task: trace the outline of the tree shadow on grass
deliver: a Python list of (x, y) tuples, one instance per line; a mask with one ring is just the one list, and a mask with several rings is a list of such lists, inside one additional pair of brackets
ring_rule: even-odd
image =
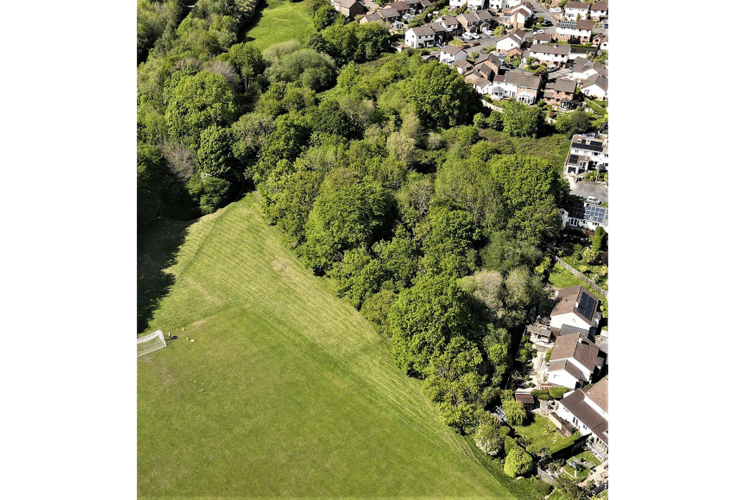
[(137, 333), (143, 333), (148, 326), (162, 298), (166, 296), (174, 282), (174, 277), (164, 272), (168, 268), (174, 264), (180, 246), (184, 243), (188, 228), (195, 220), (180, 220), (161, 218), (154, 222), (150, 227), (138, 234), (137, 239), (137, 274), (138, 278), (137, 291)]
[(257, 5), (255, 9), (254, 13), (250, 20), (241, 27), (240, 31), (241, 33), (246, 32), (245, 38), (241, 42), (250, 42), (255, 40), (255, 38), (251, 36), (248, 36), (248, 32), (257, 26), (260, 20), (263, 16), (264, 9), (269, 6), (267, 0), (260, 0)]

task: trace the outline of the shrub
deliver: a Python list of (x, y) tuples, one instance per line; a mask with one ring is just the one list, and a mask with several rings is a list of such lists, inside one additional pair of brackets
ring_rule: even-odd
[(551, 397), (555, 399), (561, 399), (564, 395), (565, 393), (569, 391), (569, 389), (565, 387), (551, 387), (548, 392)]

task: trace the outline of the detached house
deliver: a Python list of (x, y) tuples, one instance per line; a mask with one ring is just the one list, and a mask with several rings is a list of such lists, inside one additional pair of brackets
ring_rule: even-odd
[(366, 7), (361, 3), (355, 0), (331, 0), (331, 5), (339, 12), (350, 19), (354, 19), (357, 15), (364, 15), (367, 11)]
[(604, 100), (608, 99), (608, 79), (598, 74), (591, 76), (586, 80), (581, 83), (581, 89), (583, 94), (590, 97), (594, 97), (598, 99)]
[(511, 50), (516, 48), (519, 49), (524, 41), (525, 33), (523, 30), (515, 30), (514, 32), (502, 38), (497, 42), (496, 46), (496, 50), (504, 54)]
[(604, 19), (608, 18), (608, 2), (603, 1), (593, 3), (590, 7), (590, 15), (591, 19)]
[(523, 29), (528, 19), (532, 16), (533, 12), (530, 8), (524, 5), (517, 5), (519, 6), (507, 10), (501, 13), (499, 17), (499, 22), (509, 28), (509, 27), (517, 29)]
[(435, 32), (429, 27), (424, 25), (411, 28), (405, 33), (405, 44), (412, 48), (421, 48), (430, 47), (435, 45)]
[(480, 30), (480, 26), (482, 22), (478, 15), (472, 12), (466, 12), (456, 17), (458, 22), (466, 32), (476, 33)]
[(521, 4), (523, 0), (489, 0), (489, 8), (494, 10), (499, 11), (517, 6)]
[(543, 98), (546, 103), (551, 105), (560, 109), (570, 109), (576, 107), (576, 103), (574, 101), (577, 83), (572, 80), (559, 79), (554, 82), (546, 84)]
[[(589, 204), (585, 202), (574, 204), (567, 204), (559, 210), (562, 220), (562, 228), (570, 227), (583, 228), (594, 230), (601, 225), (608, 233), (608, 207), (603, 207)], [(562, 326), (563, 331), (567, 325)]]
[(360, 19), (359, 23), (361, 24), (365, 24), (373, 22), (378, 22), (383, 23), (384, 19), (377, 13), (370, 13), (365, 15)]
[(557, 337), (552, 350), (548, 367), (548, 383), (573, 389), (580, 385), (584, 385), (589, 383), (594, 373), (603, 366), (604, 357), (599, 357), (599, 348), (589, 339), (580, 335), (566, 335)]
[(377, 11), (377, 12), (382, 18), (386, 23), (391, 24), (400, 20), (401, 16), (398, 11), (391, 7), (385, 7)]
[(592, 35), (592, 31), (594, 27), (594, 21), (582, 20), (577, 21), (563, 20), (558, 23), (555, 31), (557, 39), (560, 41), (583, 43), (589, 42)]
[(493, 85), (489, 93), (493, 99), (513, 99), (526, 104), (530, 105), (534, 104), (537, 100), (538, 93), (542, 82), (541, 77), (523, 71), (515, 70), (511, 70), (502, 75), (494, 77)]
[(578, 17), (583, 20), (587, 18), (588, 12), (590, 8), (590, 4), (582, 2), (568, 2), (564, 8), (564, 15), (565, 19), (574, 21), (578, 19)]
[(553, 39), (551, 34), (543, 33), (539, 33), (533, 37), (533, 44), (542, 44), (551, 43)]
[(581, 285), (557, 291), (555, 305), (550, 315), (550, 325), (552, 330), (556, 333), (561, 330), (562, 326), (566, 324), (579, 328), (586, 329), (592, 332), (596, 330), (602, 318), (602, 314), (597, 311), (600, 304), (600, 299), (591, 294), (588, 290)]
[(466, 51), (461, 48), (450, 45), (447, 45), (441, 49), (439, 57), (440, 62), (451, 65), (456, 61), (466, 61), (468, 55)]
[(608, 454), (608, 380), (604, 378), (588, 389), (578, 389), (567, 394), (561, 401), (555, 415), (560, 419), (576, 429), (584, 436), (589, 436), (587, 444), (590, 449), (599, 459), (604, 460)]
[(459, 23), (456, 17), (447, 15), (438, 18), (435, 22), (438, 22), (446, 29), (449, 34), (458, 34), (461, 32)]
[(572, 71), (569, 77), (580, 82), (589, 78), (594, 75), (600, 75), (604, 77), (608, 77), (608, 70), (600, 61), (592, 62), (583, 57), (577, 57), (573, 62)]

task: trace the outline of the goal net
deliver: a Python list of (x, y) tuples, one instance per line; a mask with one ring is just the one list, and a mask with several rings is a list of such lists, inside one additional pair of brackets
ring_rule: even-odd
[(159, 329), (158, 331), (143, 337), (137, 339), (138, 357), (153, 352), (167, 346), (162, 332)]

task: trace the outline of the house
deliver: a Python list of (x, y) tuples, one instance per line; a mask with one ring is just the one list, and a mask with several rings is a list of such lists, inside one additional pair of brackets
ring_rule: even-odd
[(521, 48), (522, 43), (525, 37), (525, 32), (522, 30), (515, 30), (515, 31), (499, 40), (496, 45), (496, 50), (505, 54), (510, 50), (514, 48)]
[(423, 25), (425, 26), (418, 26), (408, 29), (405, 35), (405, 44), (414, 49), (417, 48), (421, 48), (430, 47), (435, 45), (435, 33), (430, 27)]
[(457, 61), (466, 61), (468, 55), (466, 51), (461, 48), (450, 45), (446, 45), (446, 46), (442, 48), (440, 52), (439, 57), (440, 62), (451, 65)]
[(608, 36), (604, 36), (601, 40), (598, 46), (599, 50), (603, 51), (607, 51), (609, 50), (608, 43), (609, 41)]
[(441, 23), (437, 22), (432, 22), (425, 25), (433, 30), (435, 35), (435, 43), (444, 42), (451, 38), (451, 34), (447, 30)]
[(581, 82), (596, 74), (606, 77), (608, 76), (608, 69), (599, 61), (592, 62), (583, 57), (578, 57), (573, 60), (571, 74), (569, 78)]
[(604, 378), (591, 387), (584, 389), (578, 389), (567, 394), (560, 401), (555, 414), (561, 419), (578, 429), (583, 436), (588, 436), (587, 443), (590, 450), (601, 460), (605, 460), (608, 454), (608, 379)]
[(593, 341), (583, 336), (576, 335), (557, 336), (552, 350), (547, 370), (548, 374), (547, 382), (556, 385), (574, 389), (579, 385), (588, 384), (596, 371), (602, 368), (605, 356), (599, 357), (600, 350)]
[(438, 18), (435, 22), (438, 22), (446, 29), (449, 34), (456, 34), (461, 31), (456, 17), (447, 15)]
[(590, 8), (590, 4), (582, 2), (570, 2), (565, 5), (564, 10), (564, 18), (568, 20), (576, 21), (578, 18), (583, 20), (587, 19), (588, 12)]
[(589, 42), (592, 35), (592, 31), (594, 27), (594, 21), (582, 20), (577, 21), (563, 20), (558, 23), (555, 31), (556, 37), (559, 41), (565, 41), (571, 43), (584, 43)]
[(551, 43), (553, 39), (552, 40), (552, 35), (545, 33), (539, 33), (533, 37), (533, 44), (540, 44)]
[(494, 78), (493, 85), (489, 92), (492, 98), (497, 99), (514, 99), (520, 102), (530, 105), (534, 104), (537, 100), (538, 92), (541, 86), (541, 77), (519, 70), (512, 70)]
[(458, 9), (464, 5), (467, 4), (467, 0), (449, 0), (449, 5), (452, 10), (454, 10)]
[(361, 3), (355, 0), (331, 0), (331, 4), (337, 11), (350, 19), (355, 19), (356, 16), (360, 15), (364, 15), (367, 11), (366, 7)]
[(463, 75), (467, 73), (472, 72), (474, 66), (465, 60), (458, 60), (453, 63), (454, 64), (460, 74)]
[(555, 332), (560, 330), (562, 326), (566, 324), (591, 331), (596, 330), (602, 318), (602, 314), (597, 311), (601, 301), (581, 285), (556, 291), (555, 304), (550, 316), (550, 326)]
[(577, 84), (576, 81), (563, 79), (559, 79), (554, 82), (547, 83), (544, 91), (543, 98), (546, 103), (551, 105), (560, 109), (571, 109), (577, 106), (574, 101)]
[(570, 45), (549, 45), (533, 44), (527, 52), (523, 56), (523, 60), (527, 60), (528, 56), (542, 63), (546, 63), (547, 66), (558, 65), (563, 66), (569, 60), (570, 54)]
[(379, 22), (383, 23), (384, 19), (377, 13), (369, 13), (362, 17), (359, 22), (361, 24), (365, 24), (373, 22)]
[(398, 11), (391, 7), (384, 7), (376, 12), (381, 16), (383, 20), (391, 25), (393, 23), (400, 20), (401, 16)]
[(591, 42), (594, 46), (598, 47), (602, 44), (604, 40), (607, 40), (608, 36), (604, 33), (595, 33), (591, 38)]
[(491, 81), (490, 81), (481, 74), (473, 70), (470, 72), (465, 74), (464, 77), (465, 81), (470, 84), (481, 94), (487, 94), (489, 89), (491, 85)]
[(477, 33), (480, 29), (480, 25), (482, 22), (478, 15), (472, 12), (467, 12), (457, 16), (457, 22), (461, 25), (465, 32)]
[(521, 4), (523, 0), (489, 0), (489, 8), (500, 12), (500, 11), (514, 7)]
[(586, 80), (581, 83), (581, 89), (583, 94), (589, 97), (594, 97), (603, 100), (608, 100), (608, 79), (598, 74), (596, 74), (591, 76)]
[(398, 14), (403, 19), (405, 14), (412, 14), (410, 7), (402, 0), (393, 2), (387, 4), (386, 7), (393, 8)]
[(519, 392), (515, 392), (514, 395), (515, 401), (521, 403), (526, 411), (530, 411), (534, 409), (535, 403), (534, 398), (531, 393)]
[(608, 208), (584, 203), (573, 205), (567, 204), (559, 210), (562, 218), (562, 228), (568, 227), (581, 228), (595, 230), (599, 226), (603, 227), (608, 233)]
[(513, 8), (503, 11), (498, 18), (499, 22), (509, 28), (519, 29), (523, 29), (528, 19), (532, 16), (533, 12), (530, 8), (524, 5), (519, 5)]
[(485, 7), (486, 0), (467, 0), (467, 4), (469, 9), (473, 10), (477, 10), (482, 9)]
[(604, 1), (594, 2), (590, 7), (590, 19), (604, 19), (608, 18), (608, 2)]

